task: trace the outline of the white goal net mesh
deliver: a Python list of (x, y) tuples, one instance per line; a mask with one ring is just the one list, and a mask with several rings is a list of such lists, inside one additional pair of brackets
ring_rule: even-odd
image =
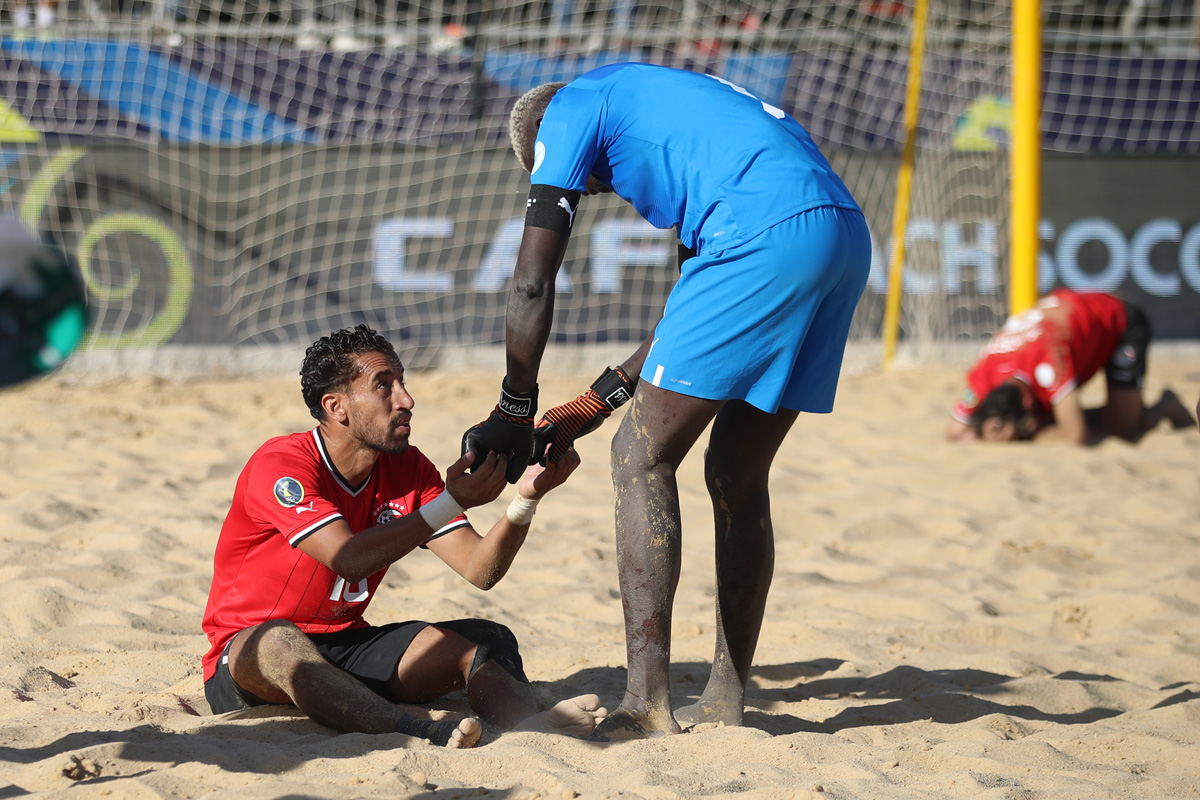
[[(477, 0), (152, 0), (26, 0), (0, 11), (0, 212), (18, 214), (42, 235), (78, 254), (95, 318), (88, 350), (305, 343), (338, 327), (365, 321), (390, 336), (411, 366), (436, 365), (441, 351), (502, 342), (506, 281), (514, 263), (528, 181), (507, 148), (507, 113), (518, 94), (542, 81), (569, 80), (594, 66), (631, 59), (717, 74), (791, 113), (808, 129), (866, 211), (873, 235), (874, 265), (851, 336), (867, 343), (880, 336), (913, 18), (911, 2), (549, 0), (484, 3)], [(1010, 2), (932, 0), (927, 22), (916, 167), (907, 232), (902, 337), (909, 344), (981, 339), (1006, 313), (1008, 257), (1007, 136), (1010, 119)], [(1197, 138), (1191, 3), (1047, 2), (1045, 146), (1060, 153), (1141, 152), (1148, 146), (1195, 154)], [(655, 231), (615, 198), (590, 198), (583, 208), (559, 279), (554, 343), (609, 344), (640, 341), (656, 321), (675, 276), (673, 231)], [(1141, 81), (1175, 71), (1166, 102)]]

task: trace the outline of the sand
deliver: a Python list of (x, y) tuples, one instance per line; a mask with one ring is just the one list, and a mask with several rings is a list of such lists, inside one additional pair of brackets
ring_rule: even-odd
[[(1200, 432), (1158, 429), (1136, 446), (1111, 440), (1089, 450), (1066, 445), (958, 446), (940, 440), (962, 368), (924, 367), (844, 378), (834, 414), (802, 418), (779, 455), (773, 477), (778, 562), (742, 728), (702, 726), (676, 737), (605, 745), (536, 733), (502, 734), (489, 726), (477, 750), (450, 752), (409, 737), (338, 734), (284, 708), (212, 717), (204, 700), (199, 659), (208, 644), (200, 628), (216, 539), (237, 474), (250, 453), (269, 436), (312, 427), (294, 378), (105, 381), (63, 375), (0, 393), (0, 462), (0, 796), (162, 798), (692, 798), (1200, 798)], [(593, 691), (615, 708), (624, 686), (624, 641), (616, 574), (607, 451), (614, 423), (579, 443), (584, 463), (570, 482), (541, 505), (527, 544), (506, 579), (490, 593), (477, 592), (426, 551), (393, 566), (368, 620), (486, 616), (507, 624), (520, 636), (527, 670), (545, 701)], [(684, 564), (676, 605), (672, 677), (676, 706), (694, 700), (705, 682), (713, 647), (712, 532), (698, 449), (683, 466)], [(408, 378), (417, 403), (413, 441), (443, 469), (455, 457), (462, 430), (490, 410), (499, 376), (418, 372)], [(1148, 395), (1170, 385), (1193, 407), (1200, 392), (1200, 362), (1152, 356)], [(590, 381), (591, 375), (545, 377), (542, 405), (568, 400)], [(512, 489), (471, 516), (485, 530), (511, 497)], [(450, 696), (437, 709), (465, 711), (462, 696)], [(1084, 399), (1102, 398), (1102, 386), (1089, 384)]]

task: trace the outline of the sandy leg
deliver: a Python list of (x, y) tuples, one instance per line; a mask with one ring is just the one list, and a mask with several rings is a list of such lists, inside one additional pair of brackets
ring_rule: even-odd
[(623, 704), (597, 725), (589, 740), (600, 742), (612, 742), (659, 737), (681, 733), (682, 730), (668, 710), (664, 709), (659, 713), (653, 713), (643, 708), (630, 709)]
[(739, 698), (734, 701), (712, 701), (702, 696), (696, 703), (675, 710), (674, 715), (679, 724), (685, 727), (709, 723), (730, 726), (741, 726), (743, 722), (743, 705)]

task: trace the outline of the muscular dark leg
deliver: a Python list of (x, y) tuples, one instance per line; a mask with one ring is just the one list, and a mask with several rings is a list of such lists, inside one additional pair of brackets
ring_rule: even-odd
[(483, 731), (476, 719), (434, 722), (413, 717), (373, 692), (355, 678), (327, 661), (303, 632), (290, 622), (275, 619), (239, 633), (230, 650), (230, 672), (239, 686), (272, 703), (293, 704), (316, 722), (341, 731), (376, 734), (398, 732), (427, 739), (452, 748), (473, 747)]
[(774, 563), (774, 545), (768, 486), (769, 470), (775, 454), (798, 414), (784, 409), (771, 415), (741, 401), (730, 401), (716, 417), (705, 458), (706, 483), (713, 503), (715, 530), (716, 602), (717, 635), (712, 672), (698, 703), (675, 711), (677, 719), (684, 724), (719, 722), (729, 725), (742, 725), (745, 690), (763, 619)]
[(596, 738), (610, 740), (646, 737), (680, 732), (670, 710), (669, 673), (672, 606), (680, 569), (681, 524), (675, 470), (722, 403), (683, 396), (642, 383), (613, 441), (612, 457), (616, 504), (616, 530), (618, 569), (625, 623), (628, 665), (627, 688), (621, 705), (596, 728)]

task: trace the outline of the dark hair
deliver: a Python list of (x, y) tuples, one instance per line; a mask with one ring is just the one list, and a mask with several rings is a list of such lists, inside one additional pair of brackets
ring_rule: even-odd
[(1011, 422), (1018, 432), (1022, 430), (1022, 422), (1027, 415), (1020, 387), (1010, 380), (992, 390), (972, 412), (970, 418), (970, 424), (977, 435), (981, 435), (983, 424), (988, 419), (997, 418), (1004, 422)]
[(328, 392), (346, 390), (358, 372), (353, 360), (353, 356), (363, 353), (380, 353), (396, 356), (396, 351), (388, 340), (365, 324), (360, 324), (355, 327), (339, 330), (319, 339), (307, 348), (300, 371), (302, 395), (311, 415), (320, 422), (326, 416), (320, 399)]

